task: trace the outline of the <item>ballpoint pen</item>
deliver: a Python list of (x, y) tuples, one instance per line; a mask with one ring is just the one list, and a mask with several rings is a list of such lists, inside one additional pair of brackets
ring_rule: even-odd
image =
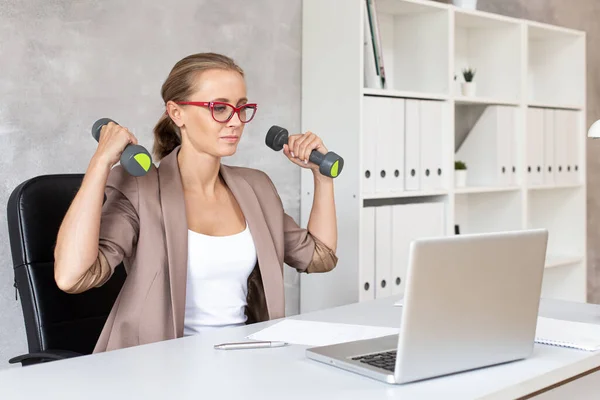
[(224, 350), (249, 349), (267, 348), (278, 347), (282, 347), (288, 344), (286, 342), (276, 341), (252, 341), (248, 342), (242, 342), (226, 343), (218, 344), (214, 346), (215, 349)]

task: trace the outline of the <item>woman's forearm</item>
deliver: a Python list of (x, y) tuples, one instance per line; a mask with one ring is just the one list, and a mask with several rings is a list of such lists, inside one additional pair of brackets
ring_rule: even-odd
[(322, 175), (316, 170), (314, 177), (314, 198), (307, 228), (310, 233), (315, 236), (335, 253), (337, 246), (337, 222), (334, 195), (334, 186), (333, 179)]

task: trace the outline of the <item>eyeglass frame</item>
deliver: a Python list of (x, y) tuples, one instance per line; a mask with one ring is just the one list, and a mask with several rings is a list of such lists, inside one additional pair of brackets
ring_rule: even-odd
[[(253, 119), (256, 114), (257, 108), (257, 103), (247, 103), (237, 107), (229, 103), (218, 101), (205, 102), (183, 101), (175, 102), (175, 104), (182, 105), (190, 105), (202, 107), (209, 107), (212, 117), (216, 122), (221, 123), (226, 123), (230, 121), (233, 115), (237, 113), (240, 120), (244, 124), (248, 123)], [(234, 110), (226, 121), (222, 121), (217, 120), (214, 115), (214, 105), (223, 105), (230, 106)], [(247, 121), (243, 122), (240, 115), (240, 111), (245, 107), (254, 107), (254, 112), (251, 118)]]

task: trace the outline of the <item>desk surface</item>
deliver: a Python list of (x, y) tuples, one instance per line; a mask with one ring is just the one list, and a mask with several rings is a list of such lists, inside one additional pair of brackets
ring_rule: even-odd
[[(212, 346), (217, 343), (239, 340), (278, 321), (270, 321), (265, 323), (208, 332), (202, 335), (167, 341), (115, 351), (22, 368), (10, 368), (0, 372), (0, 397), (7, 399), (28, 398), (101, 400), (122, 398), (157, 399), (254, 399), (330, 399), (337, 398), (362, 400), (379, 398), (394, 399), (429, 399), (438, 397), (468, 399), (513, 399), (524, 396), (600, 366), (600, 352), (594, 353), (536, 344), (533, 356), (526, 360), (400, 386), (390, 385), (307, 359), (304, 353), (306, 347), (297, 345), (281, 348), (234, 351), (215, 351)], [(402, 308), (393, 306), (396, 297), (363, 303), (354, 304), (292, 317), (307, 320), (397, 327)], [(600, 306), (564, 302), (544, 299), (540, 307), (540, 315), (545, 316), (600, 324)], [(442, 332), (439, 340), (444, 340)]]

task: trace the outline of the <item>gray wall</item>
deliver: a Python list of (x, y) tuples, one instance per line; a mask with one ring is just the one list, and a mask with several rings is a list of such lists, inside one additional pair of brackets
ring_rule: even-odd
[[(231, 55), (246, 71), (249, 98), (259, 104), (259, 113), (246, 128), (237, 154), (225, 163), (261, 168), (272, 177), (289, 214), (299, 221), (299, 170), (280, 153), (276, 153), (264, 146), (264, 134), (273, 123), (284, 126), (292, 133), (298, 133), (300, 123), (301, 0), (252, 0), (205, 1), (199, 0), (172, 0), (167, 2), (139, 0), (72, 1), (68, 0), (0, 0), (0, 145), (0, 203), (4, 211), (10, 193), (21, 181), (40, 174), (84, 172), (95, 149), (95, 142), (90, 133), (91, 124), (100, 117), (110, 117), (131, 129), (149, 150), (152, 146), (152, 128), (163, 111), (160, 87), (175, 62), (190, 53), (213, 51)], [(6, 225), (6, 213), (1, 211), (0, 219), (0, 368), (8, 367), (6, 360), (27, 350), (20, 303), (15, 300), (12, 265)], [(289, 314), (298, 311), (298, 285), (294, 271), (287, 267), (286, 276)]]

